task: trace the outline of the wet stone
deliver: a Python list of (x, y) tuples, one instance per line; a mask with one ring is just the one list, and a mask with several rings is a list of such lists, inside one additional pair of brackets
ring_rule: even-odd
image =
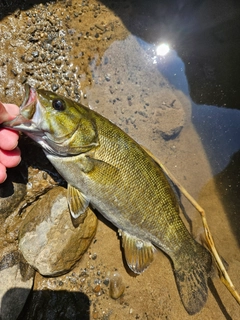
[(39, 51), (33, 51), (32, 54), (33, 57), (35, 58), (39, 56)]
[(59, 85), (55, 84), (52, 84), (51, 87), (53, 91), (57, 91), (59, 89)]
[(109, 294), (111, 298), (116, 299), (117, 299), (123, 294), (125, 290), (125, 286), (123, 282), (122, 277), (118, 272), (114, 272), (110, 279), (110, 281)]
[(0, 218), (4, 218), (4, 219), (12, 213), (23, 199), (27, 192), (21, 173), (16, 169), (13, 169), (8, 171), (8, 177), (6, 181), (4, 183), (0, 184)]
[(179, 126), (172, 128), (167, 131), (163, 132), (165, 131), (160, 131), (160, 133), (163, 139), (167, 141), (170, 140), (175, 139), (180, 133), (183, 127), (184, 126)]
[(19, 261), (19, 253), (17, 251), (13, 251), (6, 254), (3, 254), (0, 259), (0, 271), (10, 268), (17, 264)]
[(84, 221), (75, 226), (73, 225), (68, 208), (66, 196), (67, 190), (62, 187), (56, 187), (51, 190), (33, 206), (24, 220), (19, 232), (19, 248), (27, 262), (37, 270), (40, 274), (48, 276), (58, 275), (66, 273), (72, 269), (75, 264), (81, 257), (88, 247), (91, 242), (96, 230), (97, 224), (97, 219), (93, 212), (88, 208), (87, 215)]

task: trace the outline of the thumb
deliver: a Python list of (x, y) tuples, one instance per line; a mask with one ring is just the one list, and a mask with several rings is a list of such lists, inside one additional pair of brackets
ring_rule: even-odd
[(6, 110), (3, 104), (0, 102), (0, 123), (4, 122), (5, 121), (9, 120), (10, 116)]

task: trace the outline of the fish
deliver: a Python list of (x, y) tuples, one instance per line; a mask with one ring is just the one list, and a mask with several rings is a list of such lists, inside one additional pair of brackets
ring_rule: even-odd
[(210, 252), (192, 237), (181, 218), (179, 200), (172, 185), (160, 166), (153, 159), (140, 145), (122, 130), (109, 120), (93, 110), (81, 104), (52, 92), (41, 89), (37, 90), (27, 85), (25, 97), (20, 109), (19, 115), (13, 120), (3, 123), (4, 127), (24, 132), (28, 136), (41, 145), (48, 159), (67, 183), (67, 197), (69, 210), (74, 220), (84, 216), (87, 208), (91, 205), (116, 227), (121, 238), (124, 255), (128, 266), (135, 274), (140, 274), (152, 263), (156, 249), (162, 250), (171, 260), (177, 287), (183, 306), (190, 315), (195, 314), (201, 310), (207, 301), (208, 293), (207, 281), (210, 276), (212, 267), (212, 258)]

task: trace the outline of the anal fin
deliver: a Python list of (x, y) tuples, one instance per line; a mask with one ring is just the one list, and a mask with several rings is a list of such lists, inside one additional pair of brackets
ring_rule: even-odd
[(130, 269), (135, 273), (139, 274), (141, 273), (150, 265), (154, 258), (154, 253), (155, 249), (151, 242), (144, 240), (143, 240), (124, 231), (119, 230), (119, 233), (122, 237), (122, 247), (123, 245), (126, 261)]
[(68, 185), (67, 196), (68, 204), (71, 215), (74, 219), (77, 219), (79, 216), (84, 214), (89, 205), (89, 201), (85, 195), (80, 191), (74, 187), (70, 185)]

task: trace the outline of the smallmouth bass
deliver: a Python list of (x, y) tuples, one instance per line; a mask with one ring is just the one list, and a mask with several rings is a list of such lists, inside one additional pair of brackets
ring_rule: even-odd
[(171, 185), (160, 167), (145, 151), (141, 146), (114, 124), (96, 112), (80, 104), (51, 92), (42, 90), (36, 90), (27, 86), (25, 99), (20, 109), (20, 114), (14, 119), (3, 124), (6, 127), (22, 131), (41, 145), (48, 159), (68, 183), (68, 199), (69, 209), (73, 218), (83, 217), (87, 208), (90, 204), (98, 210), (103, 216), (117, 227), (122, 238), (122, 243), (127, 264), (134, 273), (142, 273), (154, 259), (154, 252), (156, 247), (165, 252), (171, 260), (178, 290), (183, 304), (189, 314), (194, 314), (200, 311), (206, 302), (208, 293), (207, 280), (211, 271), (212, 261), (210, 252), (192, 238), (179, 215), (179, 204)]

